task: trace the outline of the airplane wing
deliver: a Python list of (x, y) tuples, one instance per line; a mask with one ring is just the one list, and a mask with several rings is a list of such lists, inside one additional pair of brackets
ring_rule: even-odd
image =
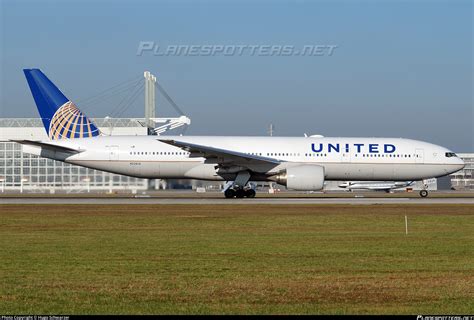
[(203, 157), (210, 160), (215, 160), (219, 164), (240, 165), (244, 166), (249, 165), (277, 165), (281, 163), (281, 161), (274, 159), (230, 150), (195, 144), (176, 140), (160, 139), (156, 139), (159, 141), (182, 149), (191, 153), (189, 157)]
[(49, 150), (54, 151), (68, 153), (79, 153), (85, 151), (83, 150), (75, 149), (75, 148), (58, 145), (41, 141), (27, 140), (11, 140), (9, 141), (15, 142), (21, 144), (39, 147)]

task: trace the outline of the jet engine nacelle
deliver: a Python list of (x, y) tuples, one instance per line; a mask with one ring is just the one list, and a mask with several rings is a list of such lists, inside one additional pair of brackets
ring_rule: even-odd
[(272, 177), (272, 179), (279, 184), (285, 185), (289, 189), (303, 191), (315, 191), (323, 189), (324, 183), (324, 169), (322, 166), (314, 165), (302, 165), (298, 166), (290, 167), (283, 172), (279, 174)]

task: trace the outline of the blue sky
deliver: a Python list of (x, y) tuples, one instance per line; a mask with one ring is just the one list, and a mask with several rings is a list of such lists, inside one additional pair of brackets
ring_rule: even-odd
[[(186, 134), (235, 135), (265, 135), (269, 124), (275, 125), (277, 135), (301, 136), (305, 133), (329, 136), (382, 136), (414, 138), (440, 144), (459, 152), (474, 151), (473, 78), (473, 5), (470, 1), (204, 1), (18, 1), (2, 0), (1, 5), (1, 56), (0, 117), (38, 117), (37, 112), (21, 70), (25, 68), (40, 67), (73, 102), (84, 99), (127, 79), (140, 75), (145, 69), (152, 71), (174, 99), (194, 122)], [(164, 47), (168, 45), (291, 45), (299, 49), (305, 45), (329, 44), (337, 46), (332, 56), (155, 56), (151, 54), (136, 55), (139, 41), (153, 41)], [(120, 101), (116, 98), (86, 107), (86, 113), (93, 118), (112, 114)], [(143, 117), (143, 99), (138, 99), (122, 116)], [(165, 116), (175, 115), (167, 103), (159, 99), (158, 113)]]

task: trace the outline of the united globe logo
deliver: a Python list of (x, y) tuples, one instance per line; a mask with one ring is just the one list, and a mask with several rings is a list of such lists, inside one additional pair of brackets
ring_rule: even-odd
[(98, 136), (100, 132), (98, 128), (70, 101), (68, 101), (59, 108), (55, 113), (50, 123), (49, 134), (49, 138), (52, 140), (64, 139), (83, 138)]

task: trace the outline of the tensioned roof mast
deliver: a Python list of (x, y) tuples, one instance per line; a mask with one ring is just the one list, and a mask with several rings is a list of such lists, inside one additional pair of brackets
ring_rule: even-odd
[[(177, 128), (182, 126), (191, 124), (191, 119), (184, 115), (180, 108), (176, 104), (161, 86), (157, 82), (157, 78), (148, 71), (144, 71), (145, 85), (145, 122), (143, 125), (147, 127), (148, 135), (159, 135), (169, 130)], [(180, 117), (174, 118), (156, 118), (156, 110), (155, 106), (156, 100), (155, 89), (158, 88), (159, 90), (172, 106), (180, 113)]]

